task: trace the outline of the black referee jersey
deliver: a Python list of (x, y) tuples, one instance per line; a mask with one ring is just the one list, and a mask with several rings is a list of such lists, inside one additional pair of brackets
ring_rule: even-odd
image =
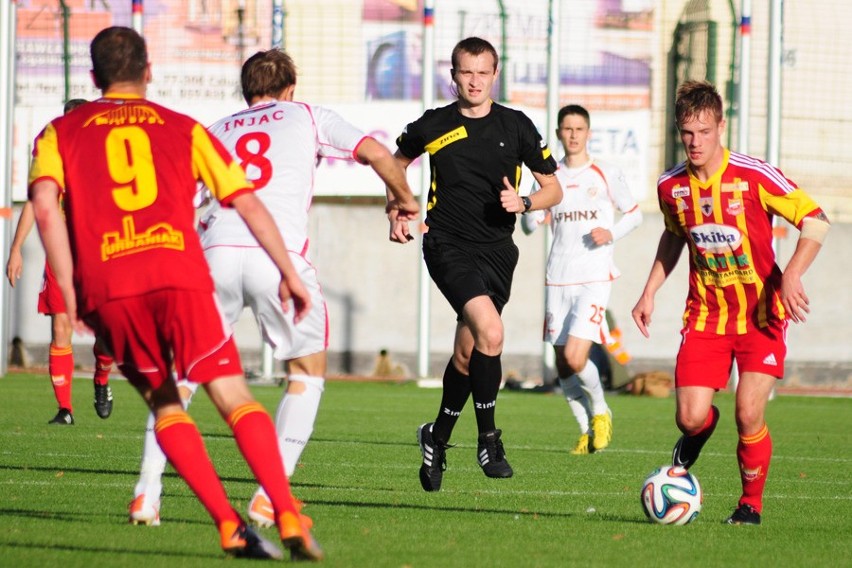
[(426, 222), (430, 230), (454, 240), (481, 244), (496, 243), (510, 238), (516, 223), (516, 215), (502, 209), (499, 195), (503, 188), (502, 178), (506, 176), (517, 191), (521, 180), (521, 163), (525, 164), (531, 171), (547, 175), (556, 172), (557, 164), (531, 120), (522, 112), (494, 103), (486, 117), (468, 118), (460, 113), (455, 102), (444, 107), (429, 110), (421, 117), (407, 126), (397, 140), (400, 153), (413, 160), (425, 152), (429, 154), (431, 173)]

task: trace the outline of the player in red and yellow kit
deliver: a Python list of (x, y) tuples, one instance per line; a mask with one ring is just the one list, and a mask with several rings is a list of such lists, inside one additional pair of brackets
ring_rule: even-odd
[[(721, 144), (724, 127), (722, 100), (714, 86), (706, 82), (690, 81), (679, 87), (675, 106), (678, 129), (688, 160), (662, 174), (658, 182), (658, 197), (666, 224), (646, 286), (631, 315), (646, 338), (654, 307), (654, 296), (676, 264), (685, 245), (689, 248), (689, 285), (681, 343), (676, 364), (677, 425), (683, 434), (674, 447), (673, 464), (690, 468), (718, 423), (719, 411), (712, 403), (714, 393), (726, 386), (735, 360), (740, 374), (735, 410), (739, 442), (737, 449), (743, 492), (735, 512), (726, 521), (731, 524), (760, 524), (764, 488), (773, 446), (765, 420), (765, 407), (777, 379), (783, 378), (787, 321), (804, 322), (810, 304), (800, 278), (814, 260), (830, 227), (822, 208), (777, 169), (760, 160), (728, 150)], [(772, 220), (775, 215), (785, 219), (801, 231), (796, 249), (783, 273), (776, 264), (772, 241)]]
[[(67, 425), (74, 425), (72, 397), (72, 386), (74, 363), (71, 340), (72, 336), (72, 328), (61, 293), (49, 266), (45, 265), (42, 289), (38, 298), (38, 312), (47, 315), (51, 318), (51, 343), (49, 348), (48, 367), (54, 393), (58, 406), (58, 413), (48, 424)], [(110, 416), (113, 404), (112, 392), (108, 384), (109, 375), (112, 365), (112, 358), (95, 342), (93, 349), (95, 360), (94, 388), (95, 394), (94, 405), (98, 416), (104, 419)], [(22, 247), (34, 223), (34, 217), (31, 203), (27, 202), (22, 209), (10, 249), (6, 270), (6, 274), (12, 288), (21, 276), (23, 267)], [(83, 99), (71, 99), (64, 106), (64, 114), (87, 102)]]
[[(77, 329), (90, 327), (115, 357), (117, 366), (145, 399), (156, 417), (156, 439), (170, 462), (199, 498), (217, 525), (223, 550), (240, 557), (281, 558), (281, 551), (249, 529), (229, 502), (196, 427), (182, 405), (171, 371), (203, 386), (232, 431), (240, 451), (272, 501), (281, 540), (293, 558), (319, 560), (324, 555), (300, 516), (282, 465), (273, 420), (248, 390), (230, 327), (218, 307), (211, 278), (194, 227), (193, 199), (198, 181), (203, 181), (217, 200), (237, 210), (281, 272), (279, 297), (300, 321), (311, 307), (310, 297), (298, 277), (275, 223), (226, 149), (195, 120), (144, 99), (152, 75), (144, 39), (131, 28), (113, 27), (100, 31), (91, 43), (92, 76), (103, 97), (51, 122), (36, 139), (29, 179), (31, 200), (49, 262), (65, 299), (68, 314)], [(62, 192), (67, 216), (64, 221), (57, 202)]]

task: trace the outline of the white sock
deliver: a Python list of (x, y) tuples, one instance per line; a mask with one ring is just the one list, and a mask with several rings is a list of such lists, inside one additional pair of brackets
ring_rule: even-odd
[(296, 381), (305, 384), (306, 388), (303, 393), (295, 394), (285, 393), (278, 406), (275, 419), (276, 429), (278, 436), (279, 447), (284, 463), (286, 476), (290, 478), (294, 472), (300, 457), (312, 433), (322, 394), (324, 390), (324, 378), (320, 377), (304, 375), (288, 375), (288, 381)]
[(578, 376), (582, 387), (589, 399), (593, 415), (606, 414), (609, 409), (604, 397), (604, 392), (602, 387), (598, 368), (589, 359), (584, 368), (576, 375)]
[[(153, 413), (149, 413), (144, 440), (139, 479), (134, 490), (134, 498), (144, 493), (149, 499), (149, 503), (158, 501), (162, 492), (162, 478), (167, 462), (167, 458), (160, 448), (156, 439), (155, 431), (155, 418)], [(191, 399), (197, 388), (197, 383), (181, 380), (178, 385), (189, 389), (190, 393), (188, 398), (182, 402), (185, 410), (189, 405)]]
[(577, 375), (576, 374), (566, 378), (560, 377), (558, 380), (567, 402), (578, 423), (581, 433), (586, 434), (590, 433), (590, 428), (589, 421), (591, 414), (591, 410), (589, 407), (589, 401), (580, 385)]
[(162, 491), (162, 477), (167, 461), (166, 457), (158, 445), (154, 431), (155, 423), (154, 413), (149, 413), (145, 433), (139, 479), (134, 490), (134, 497), (144, 494), (148, 497), (149, 502), (158, 500)]

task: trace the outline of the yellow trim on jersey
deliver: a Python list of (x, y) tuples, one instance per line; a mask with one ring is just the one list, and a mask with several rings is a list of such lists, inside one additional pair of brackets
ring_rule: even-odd
[[(719, 225), (724, 224), (724, 219), (721, 207), (721, 175), (724, 169), (720, 168), (712, 178), (711, 194), (713, 210), (713, 219), (715, 224)], [(718, 286), (714, 287), (719, 308), (716, 332), (718, 334), (724, 334), (725, 329), (729, 318), (729, 312), (727, 303), (724, 298), (724, 290)]]
[(776, 214), (786, 219), (798, 228), (802, 220), (809, 215), (815, 210), (819, 208), (818, 204), (807, 194), (802, 189), (796, 189), (784, 195), (779, 196), (770, 193), (759, 183), (758, 188), (761, 203), (763, 204), (765, 210)]
[[(781, 196), (772, 194), (765, 189), (762, 184), (758, 184), (758, 193), (760, 202), (765, 210), (782, 217), (798, 228), (802, 223), (803, 219), (819, 208), (818, 204), (806, 193), (798, 188)], [(787, 315), (779, 296), (774, 303), (779, 317), (783, 320)], [(759, 323), (764, 324), (768, 318), (765, 306), (760, 303)]]
[[(737, 333), (741, 335), (746, 333), (747, 321), (747, 317), (746, 313), (747, 303), (745, 288), (742, 282), (736, 281), (736, 290), (739, 307), (739, 311), (737, 315)], [(736, 216), (737, 227), (742, 235), (748, 235), (746, 217), (744, 208)], [(736, 181), (733, 193), (735, 198), (741, 201), (743, 200), (743, 188), (748, 189), (748, 183), (743, 184), (741, 181)], [(754, 258), (751, 248), (751, 242), (749, 238), (745, 238), (742, 244), (743, 252), (746, 257), (750, 259)], [(765, 318), (765, 302), (758, 302), (758, 313), (764, 312), (764, 315), (758, 315), (762, 322)], [(763, 282), (756, 278), (754, 284), (759, 296), (762, 294)]]
[(49, 178), (54, 180), (58, 184), (60, 188), (64, 188), (65, 185), (63, 164), (58, 149), (58, 137), (54, 126), (51, 122), (43, 131), (41, 135), (35, 140), (35, 148), (33, 153), (36, 159), (33, 160), (29, 174), (28, 185), (32, 185), (36, 181), (40, 179)]
[(425, 149), (428, 154), (432, 155), (449, 144), (467, 138), (468, 134), (464, 126), (461, 126), (453, 130), (426, 144)]
[[(698, 331), (704, 331), (706, 326), (706, 321), (709, 314), (707, 296), (708, 291), (701, 276), (701, 270), (699, 266), (696, 276), (696, 290), (701, 299), (699, 307), (699, 311), (695, 320), (695, 329)], [(703, 213), (700, 206), (701, 197), (700, 192), (701, 182), (690, 173), (690, 198), (692, 202), (692, 208), (697, 225), (703, 222)], [(696, 246), (690, 238), (688, 241), (694, 257), (698, 258), (700, 254)], [(679, 217), (683, 217), (684, 213), (679, 211)], [(685, 226), (685, 221), (681, 219), (683, 225)]]
[(430, 185), (432, 198), (427, 202), (427, 211), (431, 210), (435, 206), (437, 202), (437, 193), (436, 174), (435, 167), (432, 167), (430, 177), (431, 181)]
[(220, 201), (224, 199), (235, 192), (253, 186), (247, 180), (244, 170), (232, 159), (228, 161), (223, 160), (211, 141), (209, 133), (200, 124), (196, 124), (192, 131), (192, 159), (193, 173), (197, 179), (201, 179), (213, 195)]
[(542, 151), (542, 155), (543, 159), (547, 160), (551, 155), (551, 151), (550, 151), (548, 146), (545, 146)]

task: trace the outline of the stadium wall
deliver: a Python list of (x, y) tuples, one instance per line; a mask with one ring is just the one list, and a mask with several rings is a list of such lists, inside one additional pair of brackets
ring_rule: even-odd
[[(420, 250), (417, 240), (404, 246), (388, 241), (388, 229), (381, 205), (325, 204), (314, 205), (310, 229), (311, 253), (326, 295), (330, 318), (330, 374), (370, 375), (378, 350), (387, 349), (395, 362), (416, 370), (417, 290)], [(852, 388), (852, 318), (852, 274), (847, 270), (849, 245), (852, 241), (852, 224), (836, 222), (818, 258), (803, 280), (812, 305), (806, 324), (791, 324), (788, 336), (789, 383)], [(641, 226), (616, 245), (616, 261), (623, 275), (615, 282), (609, 308), (624, 333), (624, 343), (634, 358), (631, 370), (672, 369), (680, 338), (681, 317), (686, 293), (687, 263), (683, 258), (658, 294), (650, 340), (640, 336), (629, 314), (640, 293), (654, 257), (663, 222), (660, 214), (649, 209)], [(541, 378), (544, 248), (542, 231), (526, 237), (518, 229), (514, 238), (522, 252), (510, 301), (504, 312), (506, 330), (504, 372), (526, 378)], [(37, 236), (31, 236), (26, 243), (27, 270), (13, 293), (13, 327), (31, 351), (34, 364), (45, 364), (50, 334), (48, 318), (35, 314), (43, 255)], [(433, 285), (431, 295), (430, 374), (439, 376), (452, 350), (455, 316)], [(261, 341), (251, 314), (246, 310), (236, 328), (237, 342), (251, 372), (259, 372)], [(779, 242), (779, 261), (782, 267), (793, 251), (798, 233), (792, 227)], [(79, 365), (91, 366), (90, 338), (75, 337)]]
[[(711, 57), (693, 46), (685, 54), (693, 60), (688, 74), (705, 73), (714, 77), (730, 108), (728, 130), (733, 141), (740, 129), (735, 113), (737, 3), (729, 0), (594, 0), (563, 8), (561, 57), (565, 74), (559, 102), (581, 102), (592, 110), (595, 151), (623, 164), (647, 215), (645, 224), (616, 248), (624, 276), (614, 287), (612, 306), (635, 358), (664, 366), (676, 351), (685, 283), (684, 261), (662, 292), (672, 299), (659, 304), (650, 341), (638, 336), (628, 313), (646, 276), (661, 227), (652, 190), (657, 174), (669, 164), (671, 75), (675, 30), (686, 23), (712, 21), (716, 35)], [(813, 307), (811, 322), (790, 330), (790, 361), (842, 366), (836, 379), (847, 383), (850, 375), (849, 272), (846, 268), (852, 219), (852, 172), (847, 165), (852, 146), (847, 100), (852, 88), (852, 60), (846, 56), (850, 40), (845, 27), (852, 17), (852, 4), (844, 0), (821, 0), (805, 3), (784, 2), (784, 51), (780, 167), (822, 203), (836, 227), (806, 280)], [(312, 223), (312, 250), (328, 295), (331, 315), (332, 372), (368, 372), (378, 349), (388, 348), (397, 359), (414, 368), (418, 250), (389, 244), (380, 207), (368, 199), (383, 192), (367, 169), (324, 164), (321, 169)], [(299, 65), (298, 98), (330, 106), (393, 148), (393, 138), (405, 123), (418, 115), (422, 2), (381, 0), (288, 0), (284, 43)], [(208, 122), (243, 105), (235, 88), (241, 55), (270, 45), (270, 1), (248, 0), (244, 45), (236, 45), (233, 12), (238, 0), (146, 1), (145, 34), (155, 55), (150, 97)], [(130, 25), (130, 2), (94, 2), (71, 0), (69, 84), (63, 84), (62, 25), (56, 0), (18, 2), (17, 66), (12, 201), (24, 200), (29, 143), (44, 123), (59, 112), (66, 90), (71, 97), (96, 97), (88, 77), (87, 42), (104, 25)], [(504, 58), (503, 76), (509, 104), (527, 109), (543, 131), (546, 124), (542, 72), (545, 62), (548, 0), (506, 0), (507, 43), (502, 44), (499, 4), (477, 0), (436, 1), (436, 105), (447, 103), (448, 53), (459, 37), (477, 34), (493, 41)], [(512, 301), (507, 308), (506, 368), (528, 377), (540, 373), (543, 249), (542, 235), (517, 236), (523, 254)], [(43, 255), (36, 235), (27, 241), (25, 277), (10, 295), (10, 336), (20, 336), (35, 354), (50, 341), (48, 319), (35, 313)], [(735, 148), (762, 157), (765, 152), (769, 2), (753, 3), (748, 148)], [(433, 288), (431, 322), (432, 374), (442, 370), (452, 341), (453, 315)], [(243, 318), (236, 332), (242, 350), (256, 361), (259, 339), (250, 318)], [(790, 235), (779, 243), (782, 264), (796, 242)], [(89, 361), (86, 339), (78, 339), (81, 364)], [(17, 217), (17, 207), (12, 218), (0, 220), (9, 231)], [(367, 199), (342, 205), (353, 194)], [(412, 171), (412, 186), (419, 188), (418, 172)], [(628, 125), (621, 132), (611, 124)]]

